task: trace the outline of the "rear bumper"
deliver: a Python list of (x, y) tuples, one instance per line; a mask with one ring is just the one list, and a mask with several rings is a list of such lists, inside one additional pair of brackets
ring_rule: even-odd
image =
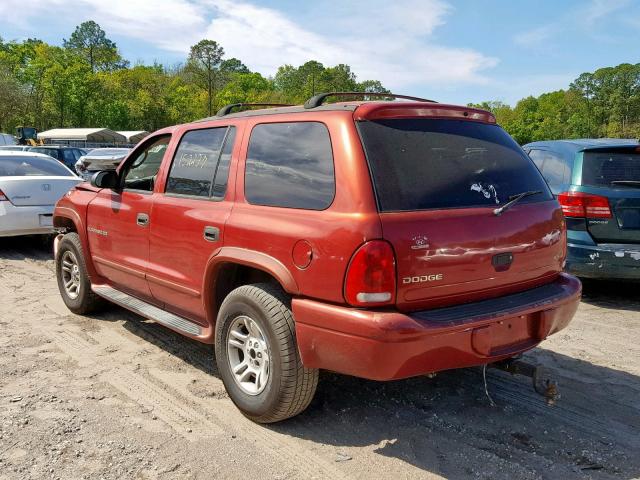
[(52, 222), (54, 206), (15, 206), (6, 202), (0, 202), (0, 237), (40, 234), (50, 234), (54, 232)]
[(577, 310), (581, 294), (581, 285), (579, 279), (567, 274), (561, 274), (553, 283), (527, 291), (494, 299), (457, 306), (405, 314), (395, 311), (370, 311), (332, 305), (305, 299), (294, 299), (292, 305), (296, 326), (297, 340), (304, 365), (311, 368), (321, 368), (359, 377), (377, 380), (390, 380), (410, 377), (443, 370), (486, 364), (505, 359), (534, 347), (548, 336), (566, 327)]
[(568, 249), (566, 270), (571, 273), (580, 277), (587, 278), (617, 279), (626, 280), (640, 280), (640, 245), (630, 244), (601, 244), (592, 246), (568, 243)]

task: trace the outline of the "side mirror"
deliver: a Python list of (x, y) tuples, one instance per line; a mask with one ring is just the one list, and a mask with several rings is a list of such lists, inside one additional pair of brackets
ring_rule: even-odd
[(91, 178), (90, 183), (93, 187), (100, 188), (105, 188), (116, 189), (119, 185), (119, 178), (117, 173), (113, 170), (106, 170), (94, 173)]

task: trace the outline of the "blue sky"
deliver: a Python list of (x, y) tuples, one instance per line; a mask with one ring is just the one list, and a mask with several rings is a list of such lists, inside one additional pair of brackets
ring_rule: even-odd
[(228, 55), (239, 58), (252, 69), (268, 76), (274, 74), (278, 66), (287, 63), (298, 65), (315, 58), (326, 65), (350, 64), (360, 80), (378, 79), (393, 92), (424, 96), (446, 102), (465, 104), (485, 100), (500, 100), (513, 104), (522, 97), (566, 87), (580, 73), (618, 64), (640, 62), (640, 0), (385, 0), (351, 1), (247, 0), (0, 0), (0, 35), (6, 40), (36, 37), (57, 45), (70, 35), (76, 25), (88, 19), (96, 20), (131, 62), (174, 64), (184, 60), (190, 45), (203, 38), (210, 38), (222, 44)]

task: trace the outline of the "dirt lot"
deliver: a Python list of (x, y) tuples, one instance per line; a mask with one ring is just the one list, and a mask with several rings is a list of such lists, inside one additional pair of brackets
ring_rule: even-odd
[(157, 479), (423, 478), (609, 478), (628, 479), (640, 477), (640, 304), (637, 285), (586, 284), (584, 300), (572, 325), (526, 356), (551, 368), (559, 381), (562, 397), (557, 405), (549, 408), (531, 389), (529, 380), (489, 369), (488, 388), (497, 405), (492, 407), (484, 394), (481, 371), (473, 369), (384, 384), (326, 373), (322, 377), (316, 397), (310, 408), (298, 418), (273, 426), (258, 426), (244, 419), (227, 398), (212, 361), (212, 350), (117, 307), (90, 318), (76, 316), (67, 311), (58, 295), (50, 246), (36, 239), (0, 239), (0, 480), (35, 478)]

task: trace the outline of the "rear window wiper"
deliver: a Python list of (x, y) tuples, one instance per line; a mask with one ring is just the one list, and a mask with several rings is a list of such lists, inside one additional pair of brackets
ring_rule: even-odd
[(634, 187), (640, 187), (640, 181), (636, 180), (615, 180), (610, 182), (611, 185), (618, 185)]
[(522, 199), (526, 197), (536, 195), (543, 192), (539, 190), (534, 191), (529, 191), (523, 192), (519, 194), (513, 195), (509, 197), (509, 201), (500, 207), (493, 210), (494, 215), (498, 216), (502, 214), (506, 210), (515, 204)]

